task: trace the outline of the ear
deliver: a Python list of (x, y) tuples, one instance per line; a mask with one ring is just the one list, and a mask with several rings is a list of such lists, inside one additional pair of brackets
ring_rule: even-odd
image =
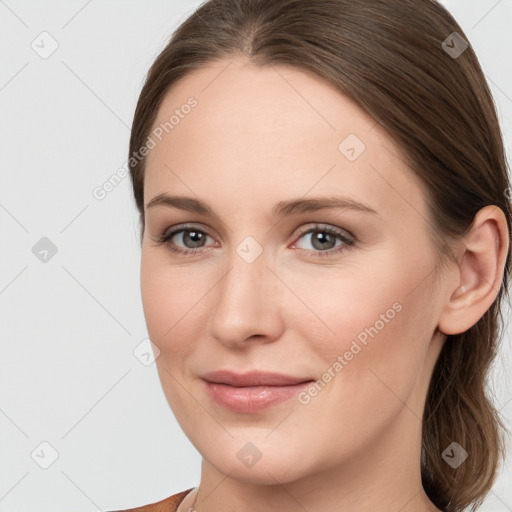
[(501, 209), (493, 204), (481, 209), (475, 216), (471, 229), (463, 239), (461, 255), (458, 259), (458, 268), (459, 276), (457, 285), (447, 290), (449, 297), (441, 312), (438, 327), (439, 331), (447, 335), (452, 335), (464, 332), (478, 322), (495, 300), (501, 287), (510, 240), (510, 236), (505, 215)]

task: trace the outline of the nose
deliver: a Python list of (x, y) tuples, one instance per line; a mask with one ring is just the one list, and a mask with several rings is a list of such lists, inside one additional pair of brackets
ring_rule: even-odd
[(264, 251), (255, 261), (249, 262), (233, 250), (228, 269), (215, 288), (212, 298), (215, 304), (214, 311), (211, 320), (210, 333), (212, 337), (227, 346), (243, 348), (249, 342), (259, 341), (265, 343), (278, 339), (281, 335), (284, 327), (283, 314), (283, 303), (281, 296), (283, 285), (269, 267)]

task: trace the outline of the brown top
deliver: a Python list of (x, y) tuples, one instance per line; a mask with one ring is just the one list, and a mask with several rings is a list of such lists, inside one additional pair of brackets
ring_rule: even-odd
[(195, 488), (191, 488), (184, 491), (182, 491), (160, 501), (150, 504), (142, 506), (136, 508), (126, 509), (115, 511), (109, 511), (112, 512), (175, 512), (180, 504), (184, 499), (187, 494)]

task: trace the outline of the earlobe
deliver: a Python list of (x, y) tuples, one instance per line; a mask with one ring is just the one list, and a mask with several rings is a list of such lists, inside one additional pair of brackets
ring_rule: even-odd
[(437, 329), (448, 336), (464, 332), (478, 322), (495, 300), (501, 287), (509, 244), (509, 238), (508, 225), (503, 211), (494, 205), (490, 205), (480, 210), (476, 215), (471, 229), (464, 239), (464, 249), (458, 265), (458, 278), (456, 282), (456, 288), (447, 289), (448, 299), (442, 310)]

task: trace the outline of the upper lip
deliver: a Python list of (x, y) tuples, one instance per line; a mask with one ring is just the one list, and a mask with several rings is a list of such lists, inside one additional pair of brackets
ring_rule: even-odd
[(209, 382), (225, 384), (237, 387), (256, 386), (260, 386), (264, 385), (271, 386), (280, 386), (296, 384), (313, 380), (312, 378), (291, 376), (272, 372), (266, 372), (258, 370), (251, 371), (241, 374), (228, 370), (221, 370), (205, 373), (199, 377)]

